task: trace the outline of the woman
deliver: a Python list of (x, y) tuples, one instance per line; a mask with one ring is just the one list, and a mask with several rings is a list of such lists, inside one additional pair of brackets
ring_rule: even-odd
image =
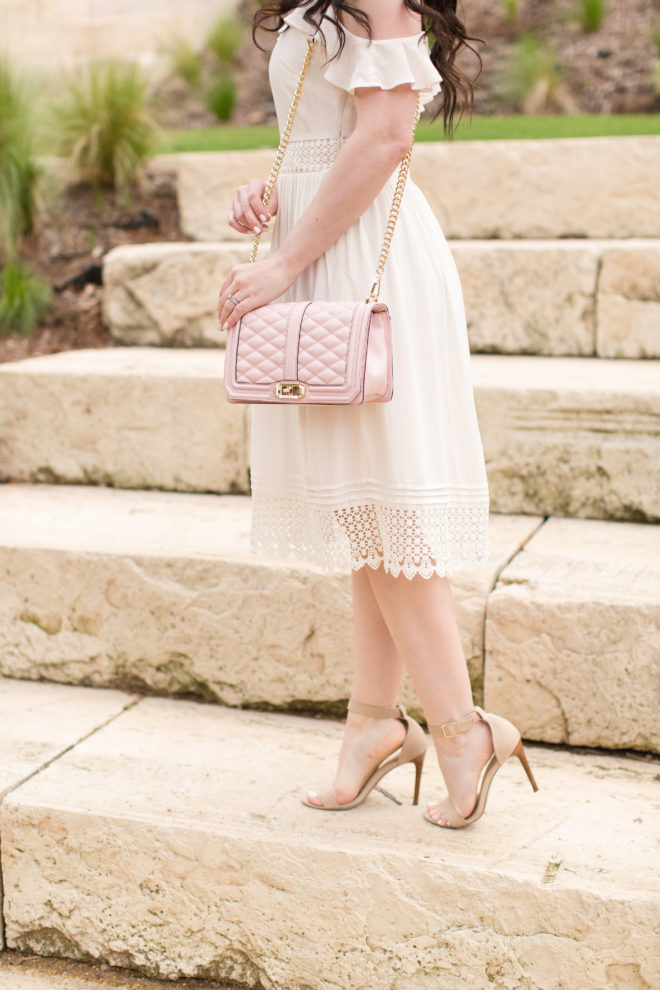
[[(405, 665), (409, 671), (432, 733), (449, 797), (428, 807), (426, 818), (443, 827), (461, 827), (479, 818), (493, 773), (510, 754), (525, 760), (518, 731), (508, 722), (474, 708), (447, 575), (459, 569), (481, 566), (488, 557), (488, 489), (470, 379), (469, 352), (460, 282), (447, 242), (422, 192), (408, 179), (379, 297), (390, 308), (393, 330), (395, 393), (391, 403), (362, 406), (255, 406), (252, 421), (252, 546), (259, 551), (300, 556), (329, 569), (352, 567), (355, 651), (351, 698), (336, 776), (330, 789), (308, 792), (303, 802), (313, 809), (342, 810), (360, 803), (383, 772), (406, 761), (417, 765), (415, 800), (427, 741), (418, 725), (395, 704)], [(280, 32), (268, 66), (279, 122), (283, 128), (310, 35), (321, 38), (305, 80), (290, 142), (274, 194), (265, 208), (263, 181), (254, 179), (237, 190), (227, 221), (241, 233), (262, 232), (278, 213), (270, 256), (255, 263), (234, 266), (221, 287), (218, 310), (222, 329), (230, 329), (246, 312), (274, 300), (364, 299), (372, 283), (395, 186), (397, 167), (410, 145), (418, 98), (424, 106), (442, 87), (445, 130), (450, 133), (458, 95), (470, 103), (472, 86), (453, 59), (469, 40), (455, 13), (456, 0), (364, 0), (360, 2), (267, 2), (255, 16), (255, 24)], [(435, 39), (431, 54), (423, 25)]]

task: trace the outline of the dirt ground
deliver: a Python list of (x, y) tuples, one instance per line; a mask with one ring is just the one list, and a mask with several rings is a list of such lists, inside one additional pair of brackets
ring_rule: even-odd
[[(519, 0), (520, 18), (516, 24), (506, 19), (503, 0), (459, 0), (458, 12), (469, 34), (483, 40), (476, 47), (483, 60), (483, 70), (475, 85), (474, 113), (486, 114), (515, 112), (515, 108), (496, 98), (496, 91), (500, 88), (502, 71), (515, 46), (515, 41), (521, 31), (533, 32), (556, 52), (556, 59), (564, 84), (579, 113), (639, 113), (660, 111), (660, 95), (654, 92), (651, 77), (658, 55), (652, 36), (653, 25), (660, 23), (660, 0), (609, 0), (602, 26), (596, 33), (584, 33), (575, 19), (576, 0)], [(275, 116), (268, 85), (267, 66), (268, 56), (255, 48), (248, 33), (237, 60), (238, 102), (232, 124), (275, 123)], [(246, 24), (250, 23), (256, 5), (254, 0), (242, 0), (239, 10)], [(463, 68), (472, 73), (475, 60), (467, 53), (462, 59)], [(434, 113), (433, 103), (428, 111)]]
[(53, 305), (37, 330), (28, 336), (0, 337), (0, 363), (63, 350), (112, 346), (113, 342), (103, 324), (101, 317), (101, 267), (104, 254), (116, 245), (142, 243), (148, 241), (179, 241), (185, 239), (180, 231), (174, 175), (147, 172), (136, 189), (127, 194), (106, 190), (97, 192), (86, 186), (73, 186), (48, 198), (36, 232), (28, 238), (21, 253), (37, 273), (54, 288)]
[(0, 990), (236, 990), (237, 985), (202, 980), (188, 979), (173, 981), (153, 980), (124, 969), (119, 969), (102, 964), (86, 964), (63, 959), (42, 958), (31, 954), (25, 954), (8, 950), (0, 953)]

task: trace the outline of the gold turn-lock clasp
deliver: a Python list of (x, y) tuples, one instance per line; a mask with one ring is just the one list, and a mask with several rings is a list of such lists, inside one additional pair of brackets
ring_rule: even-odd
[(273, 385), (272, 393), (275, 398), (286, 399), (292, 399), (294, 400), (304, 398), (306, 393), (306, 385), (300, 382), (281, 382)]

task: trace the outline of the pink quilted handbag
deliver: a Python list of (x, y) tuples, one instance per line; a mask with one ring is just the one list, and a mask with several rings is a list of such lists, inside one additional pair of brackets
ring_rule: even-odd
[[(401, 163), (375, 279), (366, 301), (310, 301), (266, 304), (246, 314), (228, 331), (225, 364), (225, 390), (229, 402), (305, 404), (360, 404), (366, 402), (388, 402), (393, 396), (391, 321), (387, 305), (377, 302), (380, 283), (397, 217), (410, 162), (412, 145)], [(263, 197), (264, 207), (269, 201), (289, 139), (304, 79), (316, 42), (313, 34), (308, 40), (308, 47), (280, 144)], [(249, 262), (255, 262), (260, 234), (255, 234)], [(415, 125), (421, 109), (418, 101)]]
[(233, 402), (282, 402), (335, 404), (340, 403), (385, 402), (392, 398), (392, 350), (389, 312), (384, 304), (347, 301), (331, 302), (272, 303), (254, 310), (244, 316), (228, 335), (225, 369), (225, 386), (228, 399)]

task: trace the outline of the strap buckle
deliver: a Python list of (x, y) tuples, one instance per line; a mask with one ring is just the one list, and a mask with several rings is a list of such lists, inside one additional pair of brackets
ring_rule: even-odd
[(444, 738), (454, 738), (460, 734), (459, 726), (457, 722), (451, 722), (440, 725), (440, 729)]

